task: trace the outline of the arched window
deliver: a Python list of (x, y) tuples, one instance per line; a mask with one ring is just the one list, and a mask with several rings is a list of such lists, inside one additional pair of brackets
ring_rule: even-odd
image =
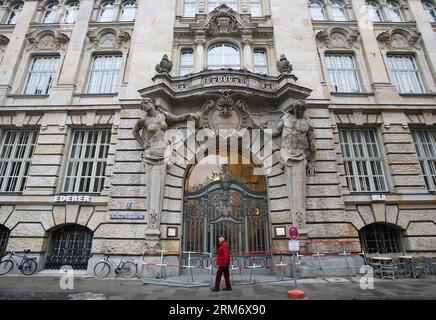
[(136, 5), (135, 1), (131, 0), (130, 0), (122, 2), (121, 11), (119, 20), (122, 21), (131, 21), (135, 20), (136, 6)]
[(58, 18), (58, 7), (59, 3), (57, 1), (53, 1), (48, 3), (45, 10), (44, 15), (42, 22), (43, 23), (56, 23)]
[(7, 244), (9, 238), (10, 230), (4, 226), (2, 225), (0, 225), (0, 260), (1, 258), (5, 252)]
[(92, 231), (86, 227), (74, 224), (69, 224), (51, 232), (51, 241), (46, 266), (47, 269), (58, 269), (65, 265), (69, 265), (76, 269), (86, 269), (91, 253), (93, 235)]
[(75, 23), (79, 9), (79, 2), (77, 1), (72, 1), (67, 4), (67, 6), (66, 11), (64, 19), (64, 22), (68, 24), (72, 24)]
[(346, 12), (346, 7), (345, 3), (341, 0), (333, 0), (332, 3), (332, 19), (335, 21), (347, 21), (348, 19), (347, 10)]
[(383, 19), (382, 16), (381, 10), (377, 2), (375, 1), (367, 1), (368, 12), (369, 12), (370, 17), (373, 22), (382, 22)]
[(181, 51), (180, 64), (180, 76), (184, 76), (189, 74), (193, 72), (194, 62), (194, 53), (193, 49), (185, 49)]
[(109, 22), (113, 20), (114, 14), (114, 1), (112, 0), (108, 1), (106, 1), (101, 4), (100, 14), (99, 15), (99, 19), (97, 19), (101, 22)]
[(23, 6), (23, 2), (19, 2), (11, 6), (10, 11), (7, 22), (7, 24), (16, 24), (21, 13)]
[(388, 10), (390, 19), (392, 22), (403, 22), (404, 20), (401, 8), (399, 4), (395, 1), (389, 1), (387, 2), (388, 6)]
[(425, 10), (430, 21), (431, 22), (436, 22), (436, 11), (435, 7), (433, 3), (429, 1), (422, 1), (422, 3), (424, 10)]
[(223, 68), (229, 68), (240, 69), (240, 58), (239, 49), (232, 45), (228, 44), (219, 44), (211, 47), (208, 52), (208, 69), (213, 70)]
[(267, 57), (265, 50), (261, 49), (255, 49), (253, 52), (254, 68), (254, 72), (257, 73), (265, 75), (268, 74), (268, 70)]
[(326, 14), (325, 5), (323, 1), (319, 0), (310, 0), (309, 5), (310, 10), (311, 14), (313, 20), (326, 20)]
[(225, 4), (229, 7), (233, 9), (234, 11), (238, 11), (238, 4), (237, 0), (208, 0), (208, 12), (210, 12), (214, 10), (217, 7), (224, 3)]
[(398, 229), (386, 224), (380, 223), (373, 223), (362, 228), (359, 232), (359, 236), (363, 249), (368, 253), (378, 253), (382, 254), (389, 253), (397, 253), (402, 251), (401, 240), (400, 233)]

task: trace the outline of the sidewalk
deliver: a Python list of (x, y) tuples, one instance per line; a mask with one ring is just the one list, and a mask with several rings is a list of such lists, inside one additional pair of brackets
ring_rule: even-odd
[[(0, 300), (14, 299), (61, 300), (118, 300), (122, 299), (147, 300), (163, 299), (168, 300), (209, 300), (213, 299), (224, 300), (287, 300), (287, 290), (293, 289), (293, 281), (260, 284), (234, 285), (233, 291), (211, 292), (208, 287), (186, 288), (162, 286), (151, 284), (144, 284), (138, 279), (131, 280), (99, 279), (80, 277), (74, 279), (74, 290), (61, 290), (59, 277), (45, 276), (30, 277), (20, 276), (1, 276), (0, 281)], [(385, 280), (375, 279), (374, 289), (362, 290), (359, 285), (344, 278), (340, 279), (332, 279), (328, 281), (319, 278), (298, 280), (298, 289), (305, 291), (308, 300), (334, 300), (338, 299), (349, 300), (374, 300), (397, 299), (417, 300), (426, 299), (436, 300), (436, 279), (426, 279), (412, 280), (408, 279), (392, 280)]]

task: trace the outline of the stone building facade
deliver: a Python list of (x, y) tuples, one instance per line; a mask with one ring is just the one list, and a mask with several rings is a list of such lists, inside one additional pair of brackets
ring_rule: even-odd
[[(95, 262), (110, 249), (111, 255), (150, 259), (160, 247), (177, 259), (182, 251), (213, 251), (215, 234), (228, 232), (234, 251), (264, 251), (287, 248), (286, 229), (292, 225), (299, 225), (308, 252), (315, 249), (310, 245), (329, 246), (326, 251), (338, 251), (337, 242), (348, 240), (369, 252), (391, 252), (434, 255), (436, 250), (436, 16), (434, 0), (340, 0), (236, 0), (218, 1), (196, 0), (96, 0), (18, 1), (0, 0), (0, 250), (28, 251), (38, 258), (39, 268), (58, 268), (65, 263), (91, 271)], [(159, 167), (144, 161), (144, 150), (132, 132), (144, 113), (140, 107), (144, 98), (150, 98), (159, 109), (173, 115), (198, 114), (197, 127), (215, 133), (224, 128), (227, 133), (217, 134), (226, 141), (236, 137), (236, 151), (219, 147), (198, 157), (203, 143), (194, 140), (194, 150), (188, 146), (189, 123), (171, 125), (183, 142), (182, 163), (168, 161)], [(272, 138), (272, 153), (265, 152), (263, 129), (275, 129), (285, 109), (300, 99), (308, 105), (305, 114), (313, 128), (316, 149), (315, 174), (295, 176), (281, 161), (281, 137)], [(250, 160), (243, 165), (218, 166), (208, 172), (196, 165), (206, 158), (238, 156), (243, 148)], [(248, 131), (249, 145), (241, 136)], [(261, 148), (253, 149), (257, 138)]]

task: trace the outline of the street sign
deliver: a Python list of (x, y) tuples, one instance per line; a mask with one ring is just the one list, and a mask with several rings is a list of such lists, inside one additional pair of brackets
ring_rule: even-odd
[(288, 247), (289, 251), (293, 252), (297, 252), (300, 251), (300, 244), (298, 240), (290, 240), (288, 243)]
[(297, 227), (293, 226), (292, 225), (289, 229), (289, 230), (288, 234), (290, 239), (293, 240), (297, 240), (299, 236), (299, 232)]

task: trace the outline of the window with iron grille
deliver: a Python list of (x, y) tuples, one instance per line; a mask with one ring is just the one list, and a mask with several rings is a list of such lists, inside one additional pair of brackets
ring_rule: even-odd
[(408, 55), (392, 54), (388, 56), (389, 65), (392, 75), (393, 81), (400, 93), (424, 93), (424, 89), (422, 83), (420, 73), (414, 55)]
[(27, 179), (32, 156), (36, 145), (37, 135), (37, 130), (6, 130), (1, 140), (0, 153), (0, 192), (19, 192), (23, 191)]
[(52, 238), (50, 252), (47, 258), (46, 269), (58, 269), (65, 265), (71, 266), (75, 269), (86, 269), (91, 254), (93, 235), (92, 231), (86, 227), (78, 225), (66, 225), (52, 233), (51, 238)]
[(115, 93), (117, 87), (119, 74), (121, 69), (122, 59), (122, 54), (114, 54), (110, 55), (94, 55), (89, 78), (88, 93), (102, 94), (109, 93)]
[(186, 17), (195, 17), (196, 12), (197, 0), (184, 0), (184, 9), (183, 16)]
[(330, 84), (332, 92), (347, 93), (356, 93), (361, 92), (361, 88), (357, 69), (354, 58), (353, 54), (326, 54), (325, 59), (330, 81)]
[(0, 261), (3, 256), (6, 250), (7, 243), (9, 238), (10, 230), (4, 226), (2, 225), (0, 225)]
[(111, 133), (110, 129), (101, 129), (97, 130), (74, 130), (68, 160), (65, 180), (63, 190), (64, 192), (85, 193), (97, 193), (102, 191), (104, 183), (107, 157), (110, 144), (110, 137)]
[(342, 153), (344, 161), (345, 173), (345, 177), (350, 191), (355, 192), (364, 192), (387, 191), (387, 186), (382, 163), (382, 159), (380, 154), (376, 137), (376, 131), (373, 129), (340, 129), (339, 131)]
[(400, 234), (396, 229), (387, 225), (379, 223), (375, 223), (367, 226), (363, 228), (359, 231), (359, 235), (361, 243), (366, 253), (397, 253), (402, 251), (401, 241)]
[(194, 64), (194, 51), (191, 49), (185, 49), (181, 51), (180, 66), (180, 76), (184, 76), (189, 74), (193, 72)]
[(59, 56), (37, 56), (33, 57), (32, 61), (29, 68), (25, 85), (24, 92), (25, 95), (47, 95), (50, 89), (53, 84), (55, 75), (57, 71), (59, 60)]
[(429, 130), (413, 130), (411, 131), (421, 168), (428, 190), (432, 191), (436, 191), (436, 129)]

